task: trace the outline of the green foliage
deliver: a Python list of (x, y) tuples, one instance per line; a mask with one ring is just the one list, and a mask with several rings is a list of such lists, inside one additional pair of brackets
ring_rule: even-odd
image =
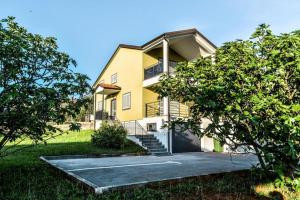
[[(274, 170), (281, 166), (284, 175), (296, 179), (300, 158), (300, 36), (299, 31), (278, 35), (274, 35), (267, 25), (262, 24), (258, 27), (249, 40), (239, 40), (223, 44), (216, 52), (214, 57), (200, 58), (192, 62), (180, 63), (176, 68), (176, 73), (174, 77), (163, 76), (160, 85), (157, 89), (161, 96), (167, 96), (178, 101), (192, 103), (191, 110), (192, 117), (188, 121), (195, 133), (201, 136), (206, 135), (217, 138), (222, 143), (227, 143), (234, 149), (245, 145), (249, 151), (255, 152), (259, 159), (262, 168), (266, 170)], [(208, 118), (212, 123), (206, 128), (201, 130), (200, 126), (202, 118)]]
[[(278, 188), (286, 188), (284, 187), (290, 188), (294, 191), (296, 192), (300, 192), (300, 179), (299, 177), (297, 178), (286, 177), (284, 173), (284, 169), (281, 167), (277, 167), (275, 170), (277, 174), (278, 178), (274, 181), (275, 186)], [(298, 171), (298, 175), (300, 174)]]
[(214, 144), (214, 151), (217, 152), (223, 152), (223, 147), (218, 140), (215, 139), (213, 140)]
[(59, 124), (65, 122), (67, 116), (71, 116), (75, 117), (80, 111), (80, 109), (87, 101), (83, 98), (90, 89), (87, 76), (79, 73), (75, 73), (72, 69), (76, 66), (76, 62), (65, 53), (59, 51), (56, 43), (56, 39), (52, 37), (43, 37), (40, 35), (30, 33), (24, 28), (18, 25), (11, 16), (8, 18), (0, 21), (0, 153), (6, 143), (25, 138), (29, 138), (35, 142), (43, 141), (45, 136), (49, 136), (59, 130), (47, 122), (53, 122)]
[(75, 117), (69, 116), (67, 117), (67, 121), (68, 121), (85, 122), (89, 120), (89, 115), (93, 114), (93, 96), (85, 96), (83, 100), (87, 103), (82, 106), (81, 105), (80, 111)]
[(103, 122), (103, 123), (99, 129), (92, 135), (92, 140), (91, 140), (96, 146), (110, 148), (118, 148), (116, 149), (122, 148), (124, 147), (126, 140), (127, 131), (126, 130), (122, 125), (116, 124), (110, 124), (106, 122)]

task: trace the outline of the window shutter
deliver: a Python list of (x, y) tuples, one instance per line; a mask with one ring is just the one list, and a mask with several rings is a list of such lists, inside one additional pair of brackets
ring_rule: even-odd
[(123, 94), (122, 99), (122, 109), (130, 109), (131, 107), (131, 93), (125, 93), (127, 94)]
[(112, 75), (111, 78), (111, 83), (116, 83), (117, 81), (117, 73), (116, 73)]

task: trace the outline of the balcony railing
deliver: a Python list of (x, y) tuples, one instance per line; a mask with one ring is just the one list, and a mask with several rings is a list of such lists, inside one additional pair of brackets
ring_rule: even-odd
[(163, 101), (156, 101), (154, 102), (153, 102), (145, 104), (145, 108), (147, 110), (145, 110), (146, 112), (145, 113), (146, 117), (150, 117), (161, 116), (163, 115)]
[[(169, 110), (171, 118), (176, 118), (180, 117), (185, 118), (189, 117), (189, 108), (187, 105), (174, 101), (170, 101), (170, 110)], [(145, 104), (145, 117), (152, 117), (159, 116), (163, 116), (163, 112), (164, 108), (163, 101), (157, 101), (153, 102)]]
[(98, 120), (115, 120), (115, 116), (113, 116), (109, 115), (109, 114), (108, 112), (104, 112), (100, 110), (101, 111), (96, 111), (95, 115), (95, 119)]
[[(163, 73), (163, 65), (162, 61), (159, 61), (157, 64), (153, 65), (150, 67), (146, 69), (144, 69), (144, 80), (154, 77), (162, 73)], [(175, 67), (177, 64), (177, 62), (171, 61), (168, 62), (169, 67), (169, 71), (170, 73), (174, 73), (175, 69)]]

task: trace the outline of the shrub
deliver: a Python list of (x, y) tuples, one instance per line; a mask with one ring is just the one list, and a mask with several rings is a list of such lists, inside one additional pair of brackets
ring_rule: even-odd
[(109, 124), (106, 122), (104, 122), (100, 128), (92, 135), (92, 140), (91, 138), (92, 143), (96, 145), (96, 146), (110, 148), (123, 148), (126, 142), (126, 137), (127, 133), (126, 129), (122, 126), (118, 124)]

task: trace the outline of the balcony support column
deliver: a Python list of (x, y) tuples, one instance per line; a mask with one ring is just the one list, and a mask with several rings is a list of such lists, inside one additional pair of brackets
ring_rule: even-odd
[[(165, 38), (163, 41), (163, 72), (167, 74), (169, 74), (168, 66), (169, 54), (169, 49), (168, 42)], [(169, 99), (168, 97), (164, 97), (163, 100), (163, 115), (166, 117), (168, 117), (169, 113)], [(169, 119), (167, 119), (165, 120), (169, 121)]]
[(102, 97), (102, 124), (104, 120), (104, 111), (105, 113), (104, 105), (105, 107), (104, 100), (104, 92), (103, 90)]
[(169, 45), (167, 40), (165, 39), (163, 39), (163, 71), (164, 73), (168, 73), (169, 70), (168, 69), (169, 53)]
[[(169, 46), (167, 38), (164, 38), (163, 41), (163, 72), (169, 75)], [(165, 120), (166, 121), (169, 123), (170, 121), (170, 113), (169, 97), (164, 97), (163, 100), (163, 112)], [(172, 152), (172, 131), (168, 128), (167, 140), (168, 142), (168, 150), (171, 154)]]
[(94, 117), (94, 130), (96, 130), (96, 101), (97, 103), (96, 99), (96, 95), (97, 96), (95, 91), (93, 95), (94, 105), (93, 113)]

